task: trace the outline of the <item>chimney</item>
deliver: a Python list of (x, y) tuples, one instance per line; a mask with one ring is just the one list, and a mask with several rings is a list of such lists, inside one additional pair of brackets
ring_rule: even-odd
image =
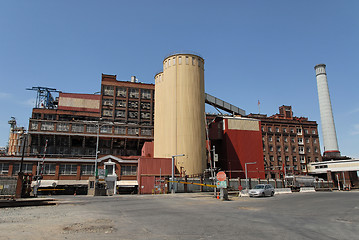
[(324, 151), (323, 156), (326, 157), (340, 157), (341, 155), (338, 146), (336, 133), (331, 103), (329, 92), (326, 71), (326, 64), (319, 64), (314, 67), (316, 72), (317, 86), (319, 102), (320, 111), (321, 119), (321, 126), (322, 130), (324, 147)]
[(138, 82), (136, 80), (136, 76), (131, 76), (131, 82), (136, 83), (134, 82)]

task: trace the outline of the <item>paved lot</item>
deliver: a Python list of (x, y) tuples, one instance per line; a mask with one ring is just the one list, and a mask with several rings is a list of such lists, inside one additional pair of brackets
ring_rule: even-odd
[(214, 198), (207, 193), (201, 194), (184, 194), (148, 196), (132, 195), (126, 195), (110, 197), (62, 196), (57, 197), (62, 203), (56, 206), (49, 206), (0, 209), (0, 239), (167, 239), (312, 239), (358, 239), (359, 231), (359, 192), (323, 192), (321, 193), (300, 193), (277, 195), (271, 198), (234, 198), (230, 201), (223, 202)]

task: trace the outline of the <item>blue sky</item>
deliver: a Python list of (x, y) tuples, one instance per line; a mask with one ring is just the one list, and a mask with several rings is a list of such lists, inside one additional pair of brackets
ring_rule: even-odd
[(359, 157), (359, 105), (358, 96), (359, 82), (357, 78), (359, 66), (359, 1), (333, 1), (329, 0), (315, 1), (188, 1), (37, 1), (0, 1), (0, 109), (0, 147), (7, 144), (9, 129), (7, 122), (11, 116), (16, 117), (18, 124), (27, 128), (36, 93), (25, 89), (34, 86), (43, 86), (55, 88), (64, 92), (93, 93), (100, 90), (101, 73), (116, 74), (119, 80), (129, 80), (131, 75), (136, 75), (141, 82), (154, 83), (153, 77), (161, 68), (162, 59), (168, 54), (177, 51), (195, 51), (205, 59), (205, 82), (206, 92), (244, 109), (249, 113), (258, 113), (257, 101), (261, 101), (261, 113), (272, 115), (278, 112), (278, 106), (292, 104), (294, 115), (307, 117), (320, 123), (320, 117), (314, 66), (320, 63), (326, 63), (330, 91), (340, 150), (342, 154), (353, 157)]

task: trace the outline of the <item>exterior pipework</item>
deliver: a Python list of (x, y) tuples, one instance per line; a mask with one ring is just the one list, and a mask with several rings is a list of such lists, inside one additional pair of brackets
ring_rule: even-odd
[(321, 120), (324, 148), (324, 156), (331, 156), (335, 157), (340, 156), (340, 152), (338, 146), (336, 133), (333, 115), (328, 85), (326, 71), (326, 64), (319, 64), (314, 67), (316, 73), (317, 85), (319, 102), (320, 110)]
[(155, 96), (154, 158), (169, 158), (175, 155), (185, 154), (185, 156), (176, 158), (176, 166), (178, 170), (182, 169), (188, 175), (193, 175), (202, 174), (206, 166), (205, 155), (205, 122), (204, 115), (205, 111), (204, 74), (204, 61), (201, 57), (191, 54), (175, 54), (165, 58), (163, 62), (163, 71), (162, 76), (163, 80), (158, 82), (159, 74), (156, 75)]

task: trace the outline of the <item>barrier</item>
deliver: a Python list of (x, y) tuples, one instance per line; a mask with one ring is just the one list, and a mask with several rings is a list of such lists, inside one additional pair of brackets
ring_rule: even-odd
[(276, 195), (281, 194), (287, 194), (292, 193), (291, 189), (289, 188), (275, 188), (275, 193)]
[(300, 192), (315, 192), (315, 188), (313, 187), (301, 187), (300, 190)]

